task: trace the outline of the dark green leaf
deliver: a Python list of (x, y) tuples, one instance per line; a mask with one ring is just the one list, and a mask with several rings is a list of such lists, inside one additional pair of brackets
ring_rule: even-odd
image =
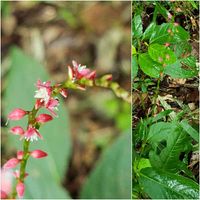
[(199, 189), (198, 184), (191, 180), (191, 179), (167, 172), (156, 171), (151, 168), (145, 168), (140, 171), (141, 176), (139, 180), (141, 185), (146, 193), (153, 199), (198, 199), (199, 195)]

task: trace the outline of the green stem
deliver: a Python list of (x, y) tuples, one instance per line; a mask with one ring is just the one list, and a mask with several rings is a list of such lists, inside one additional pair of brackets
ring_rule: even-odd
[[(30, 141), (29, 141), (25, 139), (23, 143), (23, 157), (20, 163), (20, 168), (19, 177), (16, 183), (17, 186), (18, 181), (19, 182), (25, 183), (24, 182), (26, 171), (26, 167), (29, 156), (29, 151)], [(27, 129), (29, 126), (29, 125), (34, 123), (36, 115), (38, 111), (38, 110), (34, 109), (36, 108), (34, 106), (31, 112), (29, 112), (28, 119), (28, 124)], [(13, 198), (15, 199), (17, 194), (16, 189), (16, 185), (14, 188), (14, 191), (12, 197)]]
[(161, 78), (159, 78), (157, 84), (156, 90), (153, 97), (153, 106), (152, 111), (154, 115), (156, 111), (156, 100), (157, 100), (160, 87)]

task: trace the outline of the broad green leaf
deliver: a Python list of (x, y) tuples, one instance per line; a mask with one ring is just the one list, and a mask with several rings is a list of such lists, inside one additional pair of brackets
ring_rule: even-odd
[(189, 32), (187, 32), (184, 28), (179, 25), (177, 26), (173, 25), (173, 26), (172, 30), (174, 34), (173, 36), (173, 40), (177, 42), (178, 41), (187, 41), (189, 38), (190, 37)]
[[(64, 106), (62, 101), (60, 101), (59, 112), (58, 110), (59, 117), (41, 127), (40, 132), (43, 135), (44, 139), (31, 143), (30, 148), (31, 150), (38, 149), (44, 150), (48, 153), (48, 157), (40, 160), (30, 158), (27, 167), (27, 171), (30, 175), (25, 179), (26, 187), (25, 198), (69, 198), (69, 196), (61, 185), (61, 183), (67, 169), (71, 146), (67, 111)], [(5, 92), (4, 101), (5, 102), (4, 109), (6, 115), (13, 109), (18, 107), (27, 110), (31, 110), (35, 101), (34, 96), (34, 92), (36, 89), (35, 84), (38, 79), (44, 81), (48, 81), (48, 76), (43, 66), (32, 58), (26, 55), (18, 48), (13, 48), (10, 55), (12, 63), (10, 69), (7, 79), (7, 87)], [(8, 132), (8, 142), (11, 148), (22, 149), (22, 143), (17, 136), (16, 138)], [(9, 122), (9, 126), (16, 125), (20, 125), (26, 129), (27, 123), (27, 118), (16, 122)]]
[(143, 34), (142, 40), (146, 40), (151, 38), (149, 37), (151, 37), (154, 30), (156, 26), (156, 24), (155, 23), (151, 23), (146, 29)]
[(174, 47), (174, 51), (177, 57), (178, 58), (179, 58), (185, 54), (191, 53), (192, 48), (190, 44), (188, 42), (184, 41), (179, 41), (181, 42), (177, 42)]
[(155, 27), (150, 39), (150, 43), (154, 43), (165, 44), (166, 42), (171, 43), (173, 44), (179, 42), (184, 41), (186, 42), (189, 38), (189, 33), (183, 28), (180, 25), (176, 26), (175, 24), (169, 23), (163, 23), (162, 25), (158, 25)]
[(199, 134), (186, 120), (182, 120), (180, 123), (181, 127), (196, 141), (199, 142)]
[(135, 15), (132, 21), (132, 36), (135, 38), (139, 38), (141, 37), (143, 32), (142, 21), (141, 16), (137, 14), (138, 15)]
[(140, 171), (140, 176), (139, 181), (142, 187), (147, 194), (153, 199), (198, 199), (199, 195), (199, 188), (198, 184), (191, 180), (191, 179), (171, 173), (168, 172), (156, 171), (152, 168), (145, 168)]
[(171, 76), (173, 78), (191, 78), (198, 75), (198, 72), (191, 67), (188, 67), (188, 69), (185, 69), (183, 68), (180, 60), (177, 60), (175, 63), (168, 65), (164, 68), (164, 73)]
[(176, 57), (174, 53), (174, 52), (162, 45), (158, 44), (151, 44), (148, 49), (148, 52), (150, 56), (154, 61), (159, 63), (162, 64), (171, 64), (175, 62), (176, 61)]
[(97, 162), (96, 167), (92, 172), (86, 182), (83, 186), (81, 193), (81, 198), (86, 199), (131, 199), (131, 135), (128, 133), (126, 133), (121, 136), (109, 147), (105, 151), (99, 161)]
[(137, 57), (136, 55), (132, 55), (132, 71), (131, 69), (132, 76), (132, 80), (137, 76), (138, 70)]
[(197, 68), (196, 65), (197, 61), (196, 57), (195, 57), (191, 55), (187, 57), (180, 60), (181, 62), (182, 63), (187, 66), (191, 68), (195, 71), (196, 70), (197, 72)]
[(150, 43), (155, 43), (164, 44), (168, 42), (171, 42), (173, 39), (168, 32), (168, 30), (171, 30), (172, 28), (172, 24), (168, 23), (164, 23), (161, 25), (157, 25), (154, 30), (152, 34), (150, 39)]
[(159, 142), (164, 139), (167, 139), (170, 134), (176, 127), (176, 125), (168, 122), (159, 122), (157, 123), (156, 123), (150, 126), (150, 128), (147, 139), (154, 147), (156, 147), (158, 142)]
[(162, 67), (160, 64), (152, 60), (148, 53), (144, 53), (139, 55), (139, 64), (142, 71), (149, 76), (155, 78), (159, 78)]
[(181, 171), (180, 165), (181, 166), (183, 165), (179, 159), (181, 152), (185, 152), (189, 149), (188, 141), (190, 141), (188, 136), (185, 131), (174, 123), (165, 123), (161, 122), (151, 126), (149, 136), (150, 143), (152, 144), (154, 150), (150, 151), (149, 158), (150, 156), (150, 161), (153, 167), (160, 169), (165, 170), (172, 172), (177, 172)]

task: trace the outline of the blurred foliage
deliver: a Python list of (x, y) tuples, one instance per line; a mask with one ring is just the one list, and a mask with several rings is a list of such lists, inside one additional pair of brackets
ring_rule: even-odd
[(88, 179), (82, 189), (81, 198), (86, 199), (94, 198), (101, 199), (112, 199), (110, 198), (119, 199), (130, 199), (131, 193), (131, 150), (130, 152), (131, 146), (131, 136), (130, 132), (128, 132), (119, 137), (112, 145), (105, 150), (97, 164), (95, 169), (91, 173)]

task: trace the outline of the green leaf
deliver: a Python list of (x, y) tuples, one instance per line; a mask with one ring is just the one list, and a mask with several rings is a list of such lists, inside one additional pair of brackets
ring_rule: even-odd
[(156, 3), (157, 8), (159, 13), (166, 19), (170, 18), (169, 17), (170, 12), (169, 14), (169, 12), (165, 7), (158, 3)]
[(142, 21), (141, 16), (137, 14), (138, 15), (135, 15), (132, 21), (132, 36), (135, 38), (140, 38), (142, 36), (143, 32)]
[[(67, 111), (64, 106), (62, 101), (60, 101), (59, 112), (58, 111), (59, 117), (41, 127), (40, 132), (43, 135), (44, 139), (30, 144), (30, 150), (41, 149), (48, 153), (48, 157), (40, 160), (30, 158), (26, 170), (29, 174), (25, 181), (26, 187), (25, 198), (69, 198), (69, 196), (61, 185), (62, 180), (67, 168), (70, 154), (71, 146)], [(27, 110), (31, 110), (35, 101), (34, 96), (34, 92), (36, 89), (35, 84), (38, 79), (44, 81), (48, 81), (48, 76), (43, 66), (32, 58), (26, 55), (18, 48), (13, 48), (10, 55), (12, 63), (10, 69), (7, 79), (8, 80), (4, 98), (5, 105), (4, 110), (6, 115), (15, 108), (21, 108)], [(17, 149), (22, 149), (22, 141), (19, 141), (19, 138), (8, 133), (8, 145)], [(17, 125), (21, 125), (25, 129), (27, 125), (27, 118), (16, 122), (10, 122), (8, 126)]]
[(148, 53), (144, 53), (139, 55), (139, 64), (142, 71), (149, 76), (155, 78), (159, 78), (162, 67), (160, 64), (152, 60)]
[(191, 53), (192, 48), (190, 44), (188, 42), (184, 41), (179, 41), (181, 42), (177, 42), (175, 45), (174, 50), (177, 57), (178, 58), (184, 55), (185, 54)]
[(172, 38), (168, 32), (169, 29), (172, 29), (172, 24), (168, 23), (164, 23), (161, 25), (157, 25), (154, 30), (152, 34), (150, 39), (150, 43), (154, 43), (165, 44), (167, 42), (171, 42), (173, 38)]
[(189, 124), (188, 123), (186, 120), (182, 120), (180, 123), (180, 124), (185, 131), (196, 141), (199, 142), (199, 133)]
[(146, 40), (151, 38), (149, 37), (151, 37), (154, 30), (156, 26), (156, 24), (155, 23), (151, 23), (146, 29), (143, 34), (142, 40)]
[(130, 199), (131, 197), (131, 134), (127, 133), (121, 136), (109, 147), (105, 151), (100, 159), (96, 165), (96, 168), (92, 172), (83, 187), (81, 193), (81, 198), (86, 199)]
[(177, 42), (178, 41), (186, 41), (188, 40), (190, 36), (188, 32), (182, 27), (179, 25), (177, 26), (173, 26), (172, 30), (174, 34), (173, 40)]
[(132, 45), (132, 55), (133, 55), (137, 54), (136, 48)]
[(138, 167), (138, 169), (139, 171), (144, 168), (151, 167), (151, 164), (149, 160), (150, 159), (142, 158), (139, 160)]
[(174, 123), (167, 123), (161, 122), (156, 124), (155, 124), (150, 127), (149, 137), (148, 138), (153, 147), (154, 150), (150, 151), (149, 158), (150, 156), (150, 161), (153, 167), (159, 169), (166, 170), (172, 172), (177, 172), (181, 171), (180, 165), (181, 166), (183, 165), (179, 159), (180, 154), (187, 151), (189, 147), (188, 143), (189, 139), (189, 138), (185, 131), (180, 127)]
[(151, 168), (145, 168), (140, 171), (140, 176), (139, 181), (145, 192), (153, 199), (198, 199), (199, 193), (199, 188), (198, 184), (191, 180), (191, 179), (167, 172), (157, 171)]
[(132, 80), (137, 76), (138, 70), (137, 57), (136, 55), (132, 55), (132, 71), (131, 69), (132, 76)]
[(187, 66), (192, 68), (192, 69), (197, 71), (196, 65), (197, 61), (196, 57), (195, 57), (191, 55), (187, 57), (180, 60), (181, 62), (182, 63)]
[(173, 78), (191, 78), (198, 75), (198, 72), (191, 67), (187, 67), (189, 68), (187, 69), (182, 68), (181, 61), (179, 60), (178, 59), (175, 63), (168, 65), (164, 68), (164, 73), (171, 76)]
[(175, 43), (183, 41), (187, 41), (189, 38), (189, 34), (184, 28), (179, 25), (177, 26), (171, 23), (163, 23), (162, 25), (158, 25), (155, 27), (150, 39), (150, 43), (154, 43), (165, 44), (166, 42), (171, 43)]
[(175, 62), (176, 61), (176, 57), (174, 53), (174, 52), (162, 45), (158, 44), (151, 44), (148, 49), (148, 52), (150, 56), (154, 61), (159, 63), (162, 64), (171, 64)]

